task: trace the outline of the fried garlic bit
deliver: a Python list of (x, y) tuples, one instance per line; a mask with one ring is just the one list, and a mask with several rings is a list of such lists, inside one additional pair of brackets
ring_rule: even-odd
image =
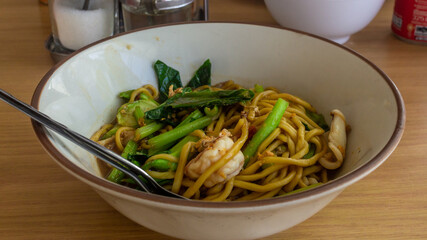
[[(227, 129), (223, 129), (217, 138), (212, 139), (212, 138), (201, 140), (199, 146), (205, 148), (196, 157), (189, 162), (185, 168), (185, 175), (192, 179), (196, 179), (200, 177), (205, 171), (227, 153), (228, 150), (232, 148), (234, 142), (231, 138), (231, 134)], [(221, 168), (215, 172), (204, 182), (204, 186), (211, 187), (219, 183), (223, 183), (235, 176), (239, 173), (243, 166), (244, 162), (244, 155), (240, 150), (234, 157)]]
[(178, 93), (182, 93), (183, 89), (182, 87), (180, 88), (175, 89), (177, 90), (173, 90), (174, 86), (175, 85), (170, 85), (168, 91), (168, 96), (169, 98), (173, 96)]
[(332, 119), (331, 126), (328, 137), (328, 146), (330, 151), (318, 160), (320, 164), (327, 169), (335, 169), (339, 168), (342, 164), (345, 156), (346, 144), (347, 137), (346, 128), (346, 121), (344, 116), (342, 112), (336, 109), (331, 111)]

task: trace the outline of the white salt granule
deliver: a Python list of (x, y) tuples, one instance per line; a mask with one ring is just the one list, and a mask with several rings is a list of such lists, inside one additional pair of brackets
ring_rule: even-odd
[(56, 24), (57, 36), (61, 44), (65, 47), (74, 50), (76, 50), (98, 40), (113, 35), (114, 19), (113, 17), (114, 13), (114, 0), (90, 0), (89, 10), (82, 10), (84, 0), (55, 0), (53, 6), (53, 13)]

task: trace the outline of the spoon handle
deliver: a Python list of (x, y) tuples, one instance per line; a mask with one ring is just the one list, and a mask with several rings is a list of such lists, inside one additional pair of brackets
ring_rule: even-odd
[[(130, 176), (141, 188), (147, 192), (157, 194), (178, 198), (183, 198), (183, 197), (167, 190), (162, 187), (149, 175), (143, 170), (114, 152), (109, 150), (93, 141), (75, 132), (29, 105), (19, 100), (0, 88), (0, 99), (24, 113), (36, 121), (64, 137), (93, 154), (114, 167)], [(141, 175), (146, 181), (146, 182), (139, 178), (138, 175)]]

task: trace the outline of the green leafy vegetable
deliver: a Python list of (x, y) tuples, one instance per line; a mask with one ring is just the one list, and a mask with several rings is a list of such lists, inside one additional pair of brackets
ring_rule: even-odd
[(306, 113), (308, 117), (321, 127), (321, 128), (325, 130), (325, 132), (329, 131), (330, 128), (329, 127), (325, 120), (324, 116), (321, 114), (315, 113), (310, 111), (306, 109)]
[(170, 119), (171, 115), (175, 112), (174, 109), (183, 108), (198, 108), (202, 107), (223, 106), (245, 101), (252, 99), (254, 95), (252, 91), (245, 89), (240, 89), (238, 90), (210, 91), (192, 92), (185, 92), (176, 94), (172, 97), (156, 108), (146, 112), (145, 115), (146, 119), (159, 120), (166, 119)]
[(140, 111), (145, 112), (152, 109), (156, 108), (157, 106), (156, 104), (149, 100), (139, 100), (134, 102), (130, 103), (123, 104), (119, 109), (117, 115), (117, 120), (118, 124), (123, 126), (134, 127), (138, 126), (138, 124), (137, 119), (136, 119), (134, 114), (136, 107), (139, 107)]
[(211, 85), (211, 63), (209, 59), (207, 59), (198, 69), (193, 77), (187, 85), (186, 87), (195, 88), (206, 85)]
[(130, 154), (128, 155), (128, 159), (131, 161), (136, 161), (140, 163), (141, 164), (145, 163), (145, 162), (150, 156), (147, 154), (146, 150), (141, 150), (143, 151), (137, 151), (132, 154)]
[(172, 84), (173, 90), (175, 90), (182, 87), (182, 84), (180, 76), (178, 71), (170, 67), (161, 61), (159, 59), (154, 65), (154, 69), (158, 80), (159, 88), (159, 102), (163, 102), (168, 99), (169, 88)]

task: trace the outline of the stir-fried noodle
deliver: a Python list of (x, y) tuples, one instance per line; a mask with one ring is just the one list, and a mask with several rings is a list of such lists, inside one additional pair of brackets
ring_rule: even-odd
[[(296, 96), (280, 92), (273, 88), (267, 88), (257, 92), (251, 100), (217, 108), (214, 119), (205, 127), (192, 131), (180, 145), (178, 139), (170, 147), (178, 144), (177, 149), (157, 153), (153, 155), (148, 154), (143, 161), (132, 159), (134, 163), (138, 164), (165, 187), (176, 193), (192, 199), (212, 201), (241, 201), (263, 199), (284, 195), (299, 189), (304, 189), (328, 182), (328, 172), (340, 167), (344, 161), (346, 142), (346, 125), (344, 115), (338, 110), (333, 110), (329, 132), (317, 124), (309, 114), (317, 113), (314, 107), (309, 103)], [(169, 124), (153, 125), (159, 129), (143, 137), (137, 129), (149, 123), (140, 122), (134, 127), (122, 126), (115, 122), (106, 125), (93, 135), (93, 140), (119, 153), (123, 153), (129, 142), (135, 142), (136, 151), (149, 152), (152, 147), (153, 137), (177, 128)], [(279, 117), (277, 127), (273, 127), (266, 137), (251, 149), (246, 149), (255, 136), (264, 126), (270, 114), (272, 114), (279, 99), (283, 99), (289, 104), (283, 114)], [(134, 102), (142, 92), (151, 99), (158, 99), (158, 90), (149, 84), (132, 92), (128, 102)], [(239, 89), (243, 88), (232, 81), (227, 81), (214, 86), (203, 86), (193, 91), (201, 91), (207, 88), (211, 91)], [(182, 110), (173, 116), (182, 123), (194, 109)], [(131, 180), (122, 175), (116, 182), (131, 187), (138, 187)], [(110, 168), (106, 173), (107, 178), (112, 173)], [(247, 152), (254, 152), (251, 156), (247, 157)]]

